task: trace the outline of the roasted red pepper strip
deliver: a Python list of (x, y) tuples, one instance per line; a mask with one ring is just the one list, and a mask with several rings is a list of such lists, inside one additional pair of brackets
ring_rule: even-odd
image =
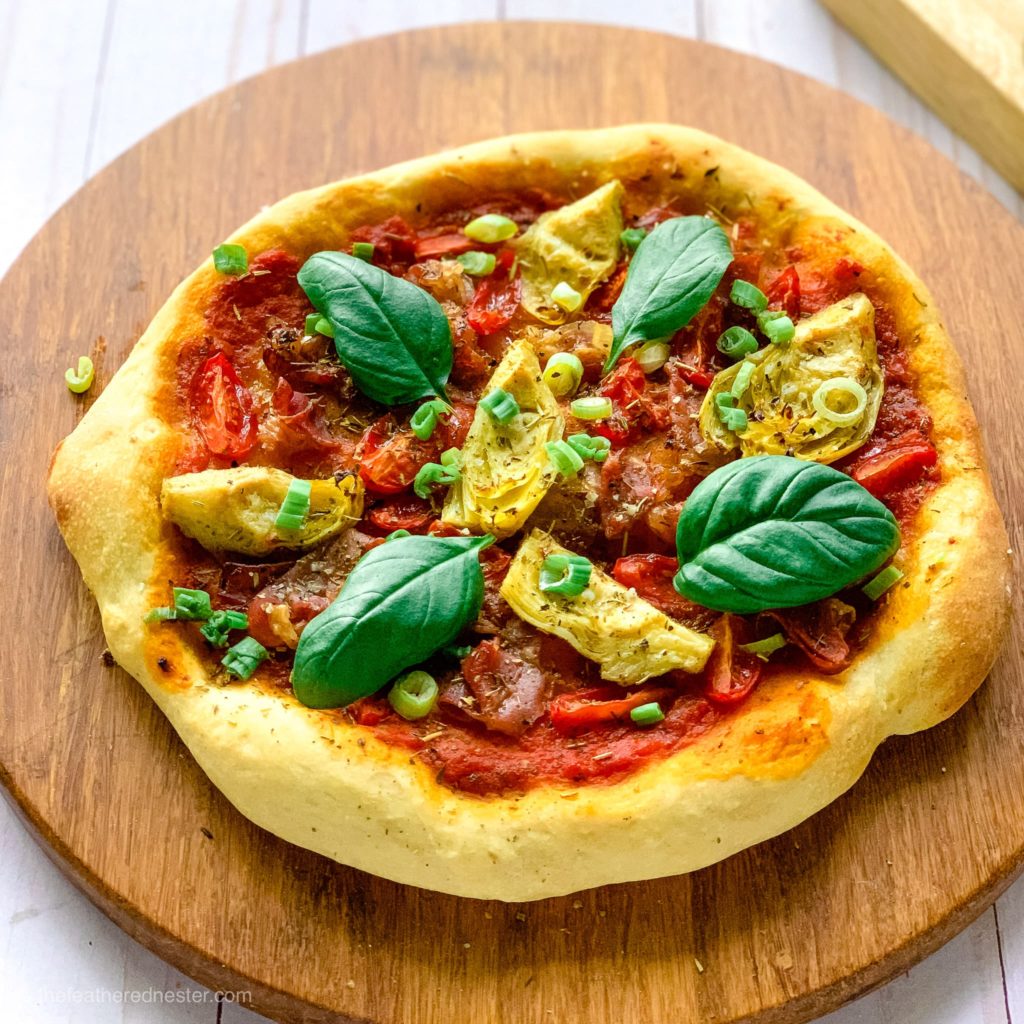
[(590, 425), (590, 433), (607, 438), (614, 445), (623, 445), (633, 439), (638, 430), (638, 422), (644, 411), (643, 397), (647, 382), (646, 375), (634, 358), (626, 357), (621, 360), (615, 370), (601, 382), (598, 393), (612, 400), (614, 409), (612, 416)]
[(495, 271), (480, 281), (466, 311), (468, 324), (480, 335), (493, 334), (508, 325), (520, 305), (521, 283), (518, 274), (511, 274), (515, 257), (514, 251), (507, 247), (497, 252)]
[(735, 705), (747, 698), (758, 682), (762, 673), (764, 662), (755, 655), (739, 649), (739, 645), (753, 640), (753, 632), (749, 624), (739, 616), (725, 613), (708, 633), (717, 641), (704, 671), (704, 684), (703, 691), (708, 700), (720, 705)]
[(445, 256), (455, 256), (472, 250), (479, 247), (479, 243), (475, 242), (464, 234), (460, 232), (440, 235), (416, 239), (415, 248), (415, 260), (423, 260)]
[(713, 373), (707, 371), (689, 367), (681, 364), (676, 371), (680, 377), (688, 383), (705, 391), (711, 387), (714, 377)]
[(193, 418), (210, 452), (226, 458), (240, 459), (247, 455), (257, 443), (258, 418), (254, 410), (252, 396), (242, 384), (233, 366), (223, 353), (218, 352), (205, 361), (193, 379), (191, 393), (191, 406)]
[(898, 438), (887, 448), (858, 462), (852, 470), (851, 476), (877, 498), (921, 477), (927, 469), (935, 465), (937, 461), (937, 451), (919, 431), (910, 431)]
[(629, 722), (629, 714), (632, 709), (651, 702), (669, 701), (676, 695), (676, 691), (666, 688), (647, 688), (620, 696), (621, 691), (608, 687), (597, 687), (557, 696), (550, 703), (548, 708), (552, 724), (559, 733), (566, 735), (609, 724), (625, 724)]

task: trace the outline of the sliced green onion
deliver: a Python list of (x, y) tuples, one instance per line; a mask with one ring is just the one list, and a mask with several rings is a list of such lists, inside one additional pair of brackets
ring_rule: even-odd
[(665, 716), (657, 702), (651, 702), (631, 709), (630, 713), (630, 717), (633, 723), (640, 727), (648, 727), (664, 721)]
[(539, 587), (542, 591), (568, 597), (577, 597), (582, 594), (589, 584), (592, 571), (592, 563), (585, 557), (576, 555), (552, 554), (545, 558), (539, 574)]
[(605, 461), (610, 451), (611, 443), (609, 439), (599, 436), (594, 436), (584, 433), (580, 433), (569, 436), (565, 442), (582, 458), (586, 460), (591, 460), (599, 463)]
[(564, 440), (548, 442), (544, 446), (549, 460), (556, 470), (563, 476), (573, 476), (583, 467), (583, 459), (579, 453)]
[(641, 227), (624, 229), (620, 234), (619, 238), (624, 247), (631, 252), (635, 250), (645, 238), (647, 233), (645, 229)]
[(224, 243), (214, 249), (212, 255), (215, 268), (219, 273), (236, 275), (245, 274), (248, 270), (248, 257), (246, 249), (242, 245)]
[(543, 380), (556, 397), (563, 397), (576, 392), (582, 379), (584, 368), (581, 360), (575, 354), (564, 352), (554, 353), (548, 360), (543, 373)]
[(733, 303), (756, 313), (761, 313), (767, 306), (768, 300), (766, 295), (755, 284), (738, 279), (733, 282), (730, 292), (730, 299)]
[(385, 543), (405, 537), (413, 536), (410, 531), (403, 529), (396, 529), (387, 535), (385, 539)]
[(453, 658), (460, 661), (469, 655), (472, 651), (472, 647), (467, 645), (466, 646), (454, 645), (447, 645), (441, 648), (440, 653), (445, 656)]
[(470, 251), (457, 256), (456, 260), (467, 274), (475, 276), (487, 276), (494, 272), (496, 264), (496, 256), (492, 253), (477, 251)]
[(889, 565), (878, 573), (874, 578), (861, 588), (863, 593), (871, 600), (876, 600), (900, 580), (904, 578), (904, 573), (894, 565)]
[(228, 672), (242, 680), (246, 680), (250, 678), (257, 668), (269, 655), (267, 649), (251, 636), (247, 636), (229, 649), (220, 662)]
[(317, 333), (317, 324), (323, 318), (319, 312), (314, 312), (306, 316), (304, 324), (304, 335), (311, 337)]
[(212, 611), (210, 594), (203, 590), (174, 587), (173, 592), (174, 610), (176, 619), (193, 620), (205, 620), (210, 618)]
[(731, 388), (730, 392), (733, 398), (738, 401), (742, 398), (749, 386), (752, 375), (756, 368), (756, 364), (749, 361), (744, 361), (740, 366)]
[(148, 611), (144, 617), (143, 621), (147, 623), (153, 623), (176, 620), (178, 617), (173, 607), (154, 607)]
[(603, 396), (591, 396), (573, 400), (570, 404), (570, 410), (573, 416), (582, 420), (599, 420), (608, 418), (612, 415), (613, 407), (611, 399)]
[(326, 317), (319, 317), (314, 326), (314, 331), (327, 337), (334, 338), (334, 329), (330, 322)]
[(439, 485), (450, 486), (459, 480), (461, 475), (457, 467), (450, 465), (443, 465), (435, 463), (428, 463), (421, 467), (414, 478), (413, 487), (415, 494), (424, 499), (429, 498), (434, 487)]
[(668, 361), (671, 349), (665, 341), (649, 341), (640, 346), (634, 353), (634, 358), (646, 375), (650, 374), (661, 368)]
[(228, 645), (228, 635), (231, 630), (248, 629), (248, 618), (246, 614), (240, 611), (224, 610), (217, 610), (212, 613), (210, 617), (200, 628), (200, 632), (212, 645), (223, 647)]
[(279, 529), (295, 531), (301, 529), (305, 523), (305, 516), (283, 512), (279, 512), (275, 520), (275, 526)]
[(735, 408), (736, 396), (729, 392), (721, 392), (715, 395), (714, 402), (717, 409), (720, 413), (723, 409)]
[(417, 438), (426, 441), (432, 436), (441, 416), (452, 411), (451, 407), (439, 399), (432, 399), (419, 407), (413, 414), (410, 421), (410, 428)]
[(792, 321), (787, 315), (769, 319), (760, 317), (758, 321), (760, 329), (773, 344), (783, 346), (789, 343), (795, 335), (795, 327)]
[(583, 305), (583, 295), (565, 281), (561, 281), (551, 290), (550, 297), (552, 302), (567, 312), (575, 312)]
[(388, 694), (388, 700), (395, 712), (403, 718), (414, 721), (426, 717), (437, 704), (439, 693), (437, 684), (433, 676), (423, 670), (414, 670), (403, 675), (395, 682)]
[(462, 453), (460, 449), (453, 447), (443, 452), (440, 457), (440, 465), (459, 470), (462, 468)]
[(94, 364), (89, 356), (82, 356), (78, 358), (77, 369), (68, 368), (65, 372), (64, 378), (68, 389), (74, 393), (79, 394), (86, 392), (91, 386), (94, 380), (95, 374)]
[(751, 353), (756, 352), (759, 346), (757, 340), (751, 332), (740, 326), (734, 326), (723, 332), (717, 340), (717, 349), (728, 357), (738, 360)]
[(288, 490), (275, 520), (275, 527), (293, 530), (303, 527), (309, 514), (310, 506), (311, 482), (307, 480), (292, 479), (289, 485)]
[(748, 426), (748, 418), (746, 413), (743, 409), (726, 407), (724, 408), (720, 407), (718, 411), (721, 419), (724, 424), (729, 430), (737, 433), (746, 430)]
[(374, 244), (366, 242), (355, 242), (352, 247), (352, 256), (370, 263), (373, 259), (375, 250)]
[(469, 222), (463, 229), (465, 235), (475, 241), (486, 243), (494, 243), (506, 240), (515, 236), (519, 230), (517, 224), (509, 218), (499, 214), (485, 214)]
[(739, 649), (748, 653), (753, 654), (766, 661), (771, 653), (786, 646), (787, 642), (784, 636), (781, 632), (753, 642), (739, 645)]
[(519, 406), (513, 395), (503, 389), (499, 388), (493, 390), (481, 399), (479, 404), (491, 417), (496, 422), (502, 425), (510, 423), (520, 412)]
[[(835, 377), (822, 382), (814, 393), (812, 403), (816, 411), (825, 419), (839, 426), (849, 426), (857, 422), (862, 418), (867, 406), (868, 398), (866, 391), (856, 380), (848, 377)], [(828, 403), (828, 398), (834, 391), (853, 399), (854, 408), (843, 411), (832, 408)]]

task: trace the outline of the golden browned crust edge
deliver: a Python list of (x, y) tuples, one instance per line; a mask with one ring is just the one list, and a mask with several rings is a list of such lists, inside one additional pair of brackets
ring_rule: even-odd
[(581, 888), (695, 870), (787, 829), (832, 801), (857, 779), (886, 735), (929, 727), (954, 711), (976, 689), (994, 658), (1007, 608), (1007, 539), (991, 490), (958, 359), (921, 282), (878, 237), (792, 174), (712, 135), (670, 125), (641, 125), (591, 131), (530, 134), (481, 143), (289, 197), (255, 217), (232, 237), (253, 251), (282, 245), (301, 256), (388, 212), (411, 213), (419, 201), (437, 209), (471, 199), (477, 190), (537, 186), (575, 196), (612, 177), (693, 184), (721, 204), (747, 199), (756, 215), (817, 245), (837, 244), (854, 255), (889, 293), (903, 338), (917, 338), (910, 359), (935, 422), (942, 481), (920, 514), (915, 555), (906, 565), (908, 587), (893, 594), (871, 647), (843, 677), (781, 680), (710, 737), (620, 783), (579, 788), (571, 800), (557, 787), (486, 801), (444, 789), (416, 759), (372, 739), (359, 747), (354, 728), (326, 725), (322, 715), (253, 686), (215, 686), (188, 648), (165, 630), (158, 643), (171, 671), (157, 669), (154, 637), (139, 624), (170, 564), (168, 531), (160, 519), (157, 494), (177, 446), (172, 429), (160, 418), (161, 377), (165, 378), (178, 342), (201, 325), (201, 309), (217, 279), (208, 261), (174, 291), (110, 385), (54, 457), (48, 491), (62, 531), (98, 601), (111, 651), (158, 703), (211, 779), (246, 816), (283, 838), (387, 878), (461, 895), (521, 901), (570, 892)]

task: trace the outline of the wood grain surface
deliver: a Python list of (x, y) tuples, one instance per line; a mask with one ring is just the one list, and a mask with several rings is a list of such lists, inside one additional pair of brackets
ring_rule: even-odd
[(0, 285), (7, 351), (0, 382), (0, 523), (8, 553), (0, 653), (0, 780), (64, 869), (123, 929), (212, 988), (253, 990), (255, 1008), (283, 1020), (461, 1021), (803, 1021), (904, 970), (968, 923), (1014, 878), (1024, 852), (1024, 713), (1021, 621), (985, 687), (954, 719), (923, 735), (888, 741), (853, 791), (796, 830), (692, 876), (607, 888), (521, 907), (459, 899), (401, 887), (333, 864), (256, 830), (218, 796), (136, 683), (103, 663), (99, 618), (45, 508), (42, 489), (49, 453), (90, 402), (71, 398), (61, 381), (70, 339), (89, 340), (103, 386), (174, 284), (255, 208), (295, 189), (443, 147), (511, 131), (665, 119), (709, 129), (788, 166), (883, 233), (931, 285), (969, 369), (971, 390), (990, 444), (995, 485), (1019, 548), (1020, 433), (1007, 429), (1017, 404), (1009, 354), (1020, 347), (1024, 269), (1024, 228), (934, 151), (872, 109), (776, 67), (681, 39), (589, 26), (503, 24), (432, 30), (374, 40), (283, 67), (216, 97), (158, 131), (94, 179), (56, 215)]

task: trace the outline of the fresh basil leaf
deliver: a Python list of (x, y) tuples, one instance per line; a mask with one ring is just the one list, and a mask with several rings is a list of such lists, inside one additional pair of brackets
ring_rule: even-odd
[(312, 619), (301, 634), (291, 675), (295, 696), (310, 708), (342, 707), (374, 692), (405, 669), (420, 662), (448, 644), (479, 614), (483, 596), (483, 578), (478, 552), (494, 540), (490, 537), (449, 537), (411, 536), (372, 549), (357, 563), (338, 597), (319, 615)]
[(667, 337), (686, 325), (710, 299), (732, 259), (728, 238), (717, 224), (703, 216), (687, 216), (664, 221), (641, 241), (629, 265), (627, 277), (621, 293), (612, 309), (613, 340), (604, 372), (611, 370), (625, 349), (639, 342)]
[(899, 546), (901, 533), (891, 512), (851, 477), (827, 466), (785, 456), (767, 455), (743, 458), (713, 472), (699, 484), (686, 501), (677, 529), (677, 545), (680, 568), (673, 582), (678, 593), (711, 609), (744, 614), (805, 604), (831, 596), (881, 566)]
[(452, 368), (453, 349), (450, 325), (440, 304), (428, 292), (365, 261), (344, 253), (327, 251), (313, 254), (300, 269), (297, 280), (315, 307), (330, 323), (338, 356), (363, 394), (386, 405), (408, 404), (432, 393), (446, 399), (444, 388)]

